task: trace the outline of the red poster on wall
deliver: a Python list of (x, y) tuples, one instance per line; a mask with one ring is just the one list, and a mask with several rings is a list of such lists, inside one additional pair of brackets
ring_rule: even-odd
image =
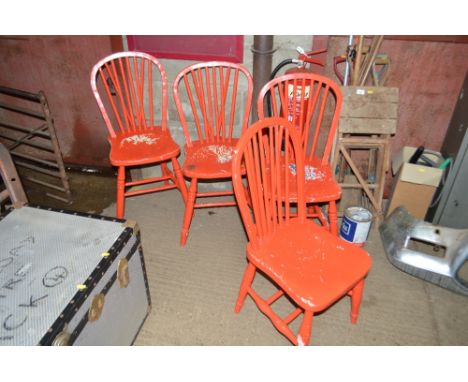
[(238, 63), (243, 62), (243, 36), (237, 35), (164, 35), (152, 36), (132, 35), (127, 37), (129, 50), (134, 51), (142, 51), (153, 55), (157, 58), (165, 58), (187, 60), (198, 60), (203, 61), (220, 60)]

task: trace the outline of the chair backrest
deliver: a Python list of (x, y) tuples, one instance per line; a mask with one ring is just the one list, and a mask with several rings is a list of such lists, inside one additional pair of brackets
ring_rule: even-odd
[[(259, 119), (268, 117), (268, 110), (270, 106), (271, 117), (284, 117), (294, 124), (300, 133), (302, 144), (306, 158), (320, 158), (323, 164), (328, 163), (337, 129), (342, 103), (342, 94), (340, 88), (335, 82), (328, 78), (314, 73), (302, 72), (282, 75), (268, 82), (260, 91), (257, 102), (257, 107)], [(269, 107), (267, 103), (271, 102)]]
[[(304, 163), (302, 155), (298, 155), (302, 150), (298, 133), (293, 125), (284, 118), (267, 118), (256, 122), (243, 134), (236, 147), (236, 153), (233, 160), (233, 185), (240, 212), (249, 238), (249, 242), (255, 245), (274, 233), (278, 227), (288, 223), (292, 217), (305, 220), (306, 214), (304, 195)], [(291, 202), (290, 191), (297, 192), (297, 202)], [(245, 184), (242, 177), (244, 172), (246, 173)], [(294, 158), (286, 161), (285, 158)]]
[[(230, 141), (235, 133), (234, 129), (238, 129), (238, 137), (246, 129), (251, 108), (253, 89), (253, 82), (251, 74), (244, 66), (234, 63), (214, 61), (192, 65), (181, 71), (176, 78), (173, 85), (174, 99), (177, 108), (187, 144), (191, 145), (193, 140), (199, 140), (205, 142), (221, 142)], [(189, 128), (189, 124), (194, 125), (197, 130)]]
[(109, 55), (98, 62), (93, 68), (91, 74), (91, 86), (111, 138), (115, 137), (117, 132), (121, 133), (146, 130), (157, 124), (166, 130), (167, 116), (167, 82), (165, 70), (158, 60), (149, 54), (138, 52), (122, 52)]
[(23, 204), (28, 202), (27, 197), (25, 193), (13, 161), (9, 152), (4, 145), (0, 143), (0, 176), (4, 183), (7, 189), (0, 191), (0, 203), (9, 198), (12, 203), (21, 203)]

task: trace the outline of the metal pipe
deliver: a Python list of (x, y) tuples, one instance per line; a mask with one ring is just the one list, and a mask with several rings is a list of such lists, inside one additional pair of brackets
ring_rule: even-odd
[(272, 35), (254, 35), (254, 44), (251, 50), (253, 53), (253, 101), (251, 117), (251, 123), (255, 122), (258, 118), (257, 107), (257, 101), (258, 95), (262, 87), (269, 81), (272, 70), (272, 57), (275, 50), (273, 47), (273, 41), (274, 39)]
[[(348, 84), (348, 82), (350, 70), (350, 63), (349, 58), (348, 56), (346, 60), (345, 72), (343, 84), (345, 86), (349, 85)], [(350, 35), (348, 40), (347, 57), (349, 54), (349, 48), (350, 50), (353, 42), (353, 35)]]

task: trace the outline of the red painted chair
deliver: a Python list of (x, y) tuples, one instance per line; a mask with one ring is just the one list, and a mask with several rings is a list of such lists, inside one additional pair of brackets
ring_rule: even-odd
[(198, 192), (199, 181), (232, 181), (231, 162), (234, 149), (238, 141), (238, 137), (247, 127), (252, 99), (253, 85), (251, 74), (241, 65), (225, 62), (208, 62), (193, 65), (181, 71), (175, 80), (173, 87), (175, 103), (179, 114), (186, 142), (185, 149), (185, 161), (182, 167), (182, 174), (191, 180), (187, 200), (180, 241), (181, 245), (185, 246), (194, 209), (210, 207), (235, 206), (237, 202), (228, 200), (206, 203), (196, 203), (197, 198), (233, 196), (233, 191), (212, 191)]
[[(328, 78), (312, 73), (301, 73), (287, 74), (276, 78), (267, 83), (261, 90), (258, 97), (257, 105), (259, 120), (269, 116), (267, 110), (271, 110), (271, 116), (286, 118), (295, 125), (300, 135), (301, 144), (305, 154), (306, 178), (305, 193), (307, 202), (309, 206), (309, 217), (318, 218), (321, 223), (336, 235), (338, 231), (336, 202), (341, 196), (341, 188), (334, 178), (330, 164), (330, 156), (337, 128), (342, 102), (342, 94), (338, 85)], [(320, 204), (328, 203), (328, 221), (321, 210)], [(270, 106), (265, 103), (270, 99)]]
[[(91, 87), (107, 127), (110, 146), (110, 163), (118, 168), (117, 191), (117, 210), (116, 214), (118, 218), (124, 218), (125, 201), (126, 197), (176, 188), (180, 191), (185, 202), (187, 192), (177, 157), (180, 153), (180, 148), (171, 137), (167, 124), (167, 83), (165, 71), (159, 61), (150, 55), (138, 52), (123, 52), (113, 54), (100, 60), (92, 69), (91, 78)], [(132, 181), (126, 181), (126, 168), (144, 165), (160, 165), (161, 172), (160, 176)], [(163, 184), (138, 190), (126, 191), (127, 187), (142, 185), (163, 182)], [(173, 172), (167, 167), (168, 162), (172, 163)]]
[[(260, 310), (271, 320), (275, 327), (295, 345), (306, 345), (309, 341), (314, 313), (323, 311), (345, 295), (351, 296), (351, 323), (356, 323), (363, 291), (365, 277), (371, 267), (371, 258), (362, 248), (343, 241), (306, 217), (304, 158), (300, 154), (302, 149), (299, 136), (292, 124), (282, 118), (267, 118), (252, 125), (239, 140), (233, 162), (233, 186), (244, 225), (248, 236), (247, 255), (248, 263), (240, 289), (235, 309), (236, 313), (240, 312), (246, 296), (250, 295)], [(275, 284), (278, 290), (271, 297), (264, 299), (253, 288), (253, 281), (258, 270)], [(270, 306), (283, 295), (295, 304), (296, 309), (285, 318), (279, 317)], [(297, 336), (288, 325), (302, 313), (303, 317)], [(295, 171), (285, 164), (285, 158), (294, 158)], [(295, 202), (291, 201), (290, 192), (295, 192)]]

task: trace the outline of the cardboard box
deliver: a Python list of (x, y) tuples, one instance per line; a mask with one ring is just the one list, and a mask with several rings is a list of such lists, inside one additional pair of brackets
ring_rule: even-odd
[[(389, 205), (387, 211), (387, 217), (397, 206), (404, 206), (415, 218), (424, 219), (443, 174), (443, 170), (418, 164), (411, 164), (407, 162), (416, 148), (409, 147), (405, 147), (392, 159), (392, 170), (396, 177), (394, 181), (393, 188), (389, 200)], [(437, 156), (435, 155), (432, 159), (436, 162)]]
[[(405, 146), (396, 154), (392, 160), (392, 171), (393, 175), (396, 175), (403, 164), (403, 163), (407, 163), (416, 150), (416, 147)], [(430, 150), (425, 150), (424, 155), (429, 159), (439, 165), (444, 161), (440, 153)], [(419, 159), (418, 164), (422, 164), (424, 162)]]

